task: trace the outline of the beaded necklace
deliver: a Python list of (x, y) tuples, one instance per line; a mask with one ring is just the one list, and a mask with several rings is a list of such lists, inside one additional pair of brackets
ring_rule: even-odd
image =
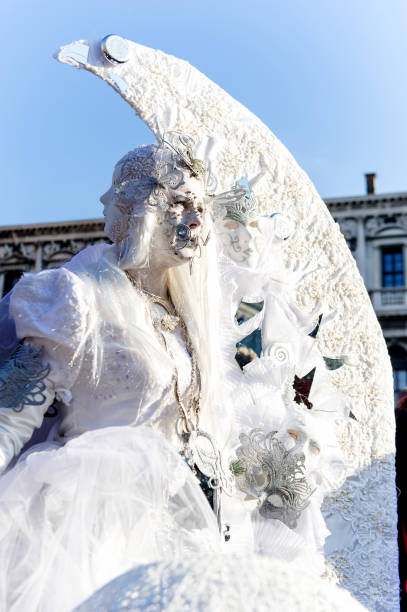
[[(152, 317), (153, 325), (157, 336), (174, 363), (174, 393), (179, 408), (180, 418), (177, 429), (182, 435), (189, 434), (194, 430), (199, 429), (199, 419), (201, 395), (201, 379), (196, 352), (194, 348), (186, 325), (184, 321), (177, 311), (169, 297), (168, 302), (162, 298), (142, 289), (143, 294), (147, 297), (148, 304), (158, 304), (163, 307), (167, 314), (162, 317)], [(189, 384), (182, 397), (179, 386), (179, 375), (176, 363), (175, 357), (168, 345), (164, 332), (173, 332), (179, 325), (187, 351), (191, 359), (191, 374)]]
[[(221, 454), (217, 448), (211, 435), (199, 429), (199, 424), (201, 393), (201, 380), (197, 357), (186, 325), (176, 309), (170, 298), (166, 300), (143, 289), (126, 270), (126, 275), (132, 284), (143, 297), (147, 298), (147, 303), (150, 307), (150, 314), (155, 332), (159, 340), (174, 363), (174, 393), (179, 409), (180, 415), (176, 425), (177, 432), (183, 440), (184, 447), (181, 454), (196, 476), (204, 493), (213, 509), (216, 515), (220, 532), (225, 533), (221, 515), (221, 496), (222, 490), (230, 495), (233, 490), (233, 479), (231, 473), (223, 468)], [(182, 398), (179, 389), (179, 376), (174, 356), (168, 346), (165, 336), (164, 331), (173, 332), (179, 324), (187, 351), (191, 359), (191, 380)], [(158, 303), (167, 313), (161, 317), (153, 317), (150, 304)]]

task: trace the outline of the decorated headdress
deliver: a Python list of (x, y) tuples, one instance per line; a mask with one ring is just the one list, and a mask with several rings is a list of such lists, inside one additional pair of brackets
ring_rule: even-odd
[(159, 206), (165, 210), (167, 204), (166, 192), (168, 188), (177, 189), (182, 183), (186, 172), (205, 181), (208, 173), (208, 166), (202, 161), (195, 158), (192, 152), (193, 140), (185, 135), (172, 133), (166, 135), (156, 144), (141, 146), (128, 153), (116, 163), (113, 179), (114, 193), (120, 198), (120, 202), (131, 206), (136, 202), (143, 202), (152, 206)]
[[(222, 194), (225, 201), (224, 205), (226, 210), (225, 218), (237, 221), (243, 225), (247, 225), (251, 221), (259, 217), (258, 202), (251, 190), (249, 182), (246, 176), (236, 182), (234, 189), (226, 194)], [(218, 197), (218, 202), (220, 201), (221, 197)]]

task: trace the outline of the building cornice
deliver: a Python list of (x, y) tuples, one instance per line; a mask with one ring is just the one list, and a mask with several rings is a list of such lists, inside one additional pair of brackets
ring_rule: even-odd
[(387, 210), (391, 210), (394, 212), (404, 209), (407, 202), (407, 192), (399, 192), (401, 193), (380, 194), (376, 194), (356, 196), (349, 196), (337, 198), (327, 198), (324, 200), (328, 208), (332, 214), (339, 213), (352, 212), (365, 214), (369, 211), (377, 211), (378, 209)]
[(377, 203), (385, 201), (407, 200), (407, 192), (397, 192), (399, 193), (378, 194), (374, 194), (354, 196), (347, 196), (331, 198), (325, 198), (324, 200), (327, 205), (334, 204), (361, 203), (371, 204), (372, 203)]
[(105, 237), (104, 230), (104, 219), (88, 219), (84, 220), (32, 224), (5, 226), (0, 226), (0, 244), (10, 243), (33, 242), (61, 239), (70, 240), (68, 239), (90, 238), (101, 238)]

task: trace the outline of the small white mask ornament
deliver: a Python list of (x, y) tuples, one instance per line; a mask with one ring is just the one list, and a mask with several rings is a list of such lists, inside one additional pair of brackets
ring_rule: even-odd
[(289, 454), (303, 456), (306, 473), (309, 474), (317, 470), (320, 463), (321, 445), (315, 433), (308, 427), (297, 422), (288, 426), (284, 431), (277, 435), (286, 450), (291, 453)]
[(227, 255), (238, 264), (254, 269), (257, 265), (264, 246), (264, 238), (258, 223), (258, 208), (256, 199), (251, 192), (248, 177), (244, 177), (236, 182), (235, 189), (215, 198), (215, 202), (223, 198), (223, 204), (226, 211), (225, 217), (216, 223), (216, 232)]

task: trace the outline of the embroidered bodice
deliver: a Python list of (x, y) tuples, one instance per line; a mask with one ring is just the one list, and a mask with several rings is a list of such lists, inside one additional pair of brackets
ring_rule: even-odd
[[(17, 336), (35, 345), (44, 347), (43, 361), (50, 366), (48, 383), (62, 402), (62, 419), (59, 429), (60, 435), (67, 439), (89, 430), (111, 426), (148, 424), (158, 429), (178, 447), (179, 443), (175, 428), (179, 414), (174, 392), (175, 365), (181, 394), (185, 392), (190, 382), (191, 362), (179, 325), (174, 331), (161, 329), (168, 351), (163, 346), (154, 330), (153, 319), (165, 316), (165, 310), (158, 304), (150, 304), (132, 285), (121, 271), (111, 268), (102, 257), (97, 266), (82, 269), (79, 275), (66, 268), (46, 271), (34, 276), (28, 275), (17, 285), (11, 300), (10, 311), (16, 322)], [(109, 275), (114, 277), (115, 295), (107, 281)]]

